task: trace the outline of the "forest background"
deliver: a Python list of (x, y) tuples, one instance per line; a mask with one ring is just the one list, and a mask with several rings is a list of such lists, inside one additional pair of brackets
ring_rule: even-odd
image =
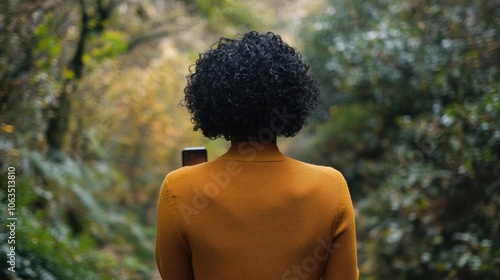
[(9, 231), (4, 225), (0, 231), (0, 279), (156, 279), (154, 248), (157, 192), (165, 174), (180, 166), (180, 150), (186, 146), (207, 146), (210, 160), (224, 152), (228, 145), (224, 140), (209, 141), (193, 130), (188, 113), (179, 106), (190, 65), (221, 36), (234, 37), (251, 29), (276, 32), (303, 54), (322, 86), (322, 99), (308, 127), (298, 137), (280, 140), (282, 150), (294, 158), (338, 168), (347, 178), (356, 209), (360, 279), (500, 279), (500, 126), (500, 2), (488, 0), (435, 1), (363, 0), (268, 1), (210, 0), (46, 0), (4, 0), (0, 4), (0, 214), (5, 224), (7, 215), (8, 167), (14, 167), (16, 176), (16, 275), (9, 271), (7, 261)]

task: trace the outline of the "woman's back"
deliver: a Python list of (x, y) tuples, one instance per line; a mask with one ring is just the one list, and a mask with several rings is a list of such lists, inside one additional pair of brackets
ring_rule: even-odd
[(339, 172), (331, 168), (306, 164), (283, 156), (274, 143), (250, 142), (233, 143), (228, 153), (208, 163), (179, 169), (170, 173), (163, 184), (160, 196), (158, 217), (157, 262), (164, 279), (277, 279), (319, 279), (325, 272), (324, 279), (357, 279), (357, 268), (353, 209), (346, 182)]

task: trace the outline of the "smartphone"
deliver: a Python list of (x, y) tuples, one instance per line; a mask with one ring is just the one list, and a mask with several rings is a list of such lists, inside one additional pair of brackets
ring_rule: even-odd
[(189, 166), (194, 165), (208, 161), (207, 160), (207, 150), (203, 147), (187, 147), (182, 150), (182, 166)]

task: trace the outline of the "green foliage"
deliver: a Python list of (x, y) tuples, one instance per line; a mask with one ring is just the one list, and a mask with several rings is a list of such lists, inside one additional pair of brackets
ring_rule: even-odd
[[(16, 269), (17, 279), (115, 279), (123, 277), (130, 279), (148, 279), (151, 275), (150, 264), (154, 257), (150, 240), (154, 238), (154, 230), (145, 231), (135, 216), (120, 208), (106, 205), (99, 197), (110, 191), (111, 186), (124, 181), (120, 177), (108, 178), (113, 174), (105, 163), (99, 162), (89, 165), (67, 157), (62, 164), (47, 160), (37, 152), (25, 151), (22, 154), (23, 164), (15, 169), (19, 171), (16, 189), (17, 198), (16, 205), (18, 221), (16, 232)], [(7, 209), (6, 190), (2, 190), (0, 201), (1, 216), (5, 218)], [(3, 262), (7, 252), (7, 233), (1, 233), (2, 245), (1, 249)], [(9, 274), (6, 268), (1, 272), (4, 276)], [(118, 257), (114, 254), (128, 255), (128, 257)], [(107, 176), (108, 180), (99, 179)]]
[(330, 0), (324, 8), (324, 12), (309, 18), (302, 31), (307, 57), (323, 87), (324, 98), (320, 110), (321, 119), (316, 121), (310, 149), (306, 152), (322, 162), (335, 166), (345, 174), (357, 202), (360, 267), (363, 279), (497, 279), (500, 275), (500, 245), (497, 237), (500, 233), (500, 182), (496, 175), (500, 170), (500, 129), (499, 124), (500, 70), (496, 61), (500, 61), (500, 5), (494, 1), (468, 1), (436, 3), (432, 1), (355, 1)]
[(97, 63), (105, 59), (115, 58), (118, 55), (126, 51), (128, 46), (123, 34), (117, 31), (111, 31), (107, 30), (92, 39), (94, 46), (83, 58), (86, 63), (89, 63), (89, 60), (93, 59)]
[[(184, 56), (210, 32), (227, 33), (254, 25), (256, 17), (250, 11), (251, 5), (237, 1), (189, 1), (198, 14), (186, 14), (186, 10), (177, 3), (164, 3), (156, 1), (64, 1), (60, 2), (8, 0), (0, 2), (0, 168), (5, 171), (10, 166), (16, 167), (17, 199), (16, 204), (18, 223), (16, 230), (16, 279), (152, 279), (155, 270), (154, 249), (157, 191), (166, 173), (179, 166), (180, 145), (200, 145), (201, 135), (194, 134), (187, 113), (178, 108), (189, 65)], [(0, 261), (5, 265), (8, 251), (6, 231), (0, 230)], [(6, 217), (6, 185), (1, 183), (0, 216)], [(211, 153), (221, 153), (220, 144), (202, 142), (208, 145)], [(0, 279), (14, 277), (3, 264), (0, 270)], [(58, 137), (56, 153), (50, 135)], [(0, 180), (6, 182), (5, 173), (1, 173)], [(176, 40), (184, 42), (181, 48)]]
[(54, 17), (49, 14), (46, 18), (45, 23), (38, 25), (34, 31), (34, 38), (35, 44), (32, 46), (34, 55), (38, 59), (35, 61), (35, 65), (38, 69), (46, 71), (50, 70), (54, 63), (56, 58), (59, 56), (61, 49), (61, 39), (52, 33), (51, 31), (55, 26)]
[[(467, 279), (471, 278), (492, 279), (499, 275), (498, 264), (498, 245), (496, 240), (500, 227), (498, 207), (500, 203), (498, 179), (493, 175), (499, 172), (497, 148), (500, 140), (499, 136), (483, 137), (484, 129), (497, 124), (491, 119), (500, 113), (496, 108), (500, 96), (487, 94), (479, 104), (468, 108), (460, 107), (462, 118), (450, 121), (447, 113), (432, 125), (428, 125), (426, 120), (422, 119), (415, 123), (406, 123), (401, 134), (417, 142), (420, 148), (412, 150), (402, 143), (393, 153), (398, 164), (382, 186), (359, 204), (360, 216), (359, 224), (361, 261), (366, 272), (375, 272), (375, 278), (394, 278), (397, 274), (400, 279), (418, 279), (425, 275), (438, 278), (455, 279)], [(482, 116), (483, 124), (477, 124), (476, 115)], [(470, 127), (469, 135), (464, 131), (464, 127)], [(496, 100), (493, 104), (486, 100)], [(489, 114), (482, 108), (488, 108)]]
[(248, 12), (254, 9), (249, 2), (233, 0), (181, 0), (184, 2), (193, 10), (202, 16), (206, 20), (209, 29), (214, 30), (218, 33), (228, 33), (228, 28), (231, 29), (236, 28), (244, 30), (253, 29), (259, 26), (265, 19), (259, 14)]

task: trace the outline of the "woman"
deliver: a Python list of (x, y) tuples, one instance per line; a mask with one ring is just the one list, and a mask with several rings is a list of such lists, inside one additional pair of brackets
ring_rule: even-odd
[(308, 67), (297, 52), (272, 33), (262, 34), (253, 31), (236, 40), (223, 38), (210, 50), (201, 54), (188, 78), (183, 104), (190, 111), (195, 130), (200, 129), (207, 138), (222, 138), (231, 141), (231, 146), (225, 154), (212, 161), (179, 169), (168, 174), (161, 188), (158, 206), (158, 224), (156, 246), (157, 265), (163, 279), (223, 280), (228, 279), (357, 279), (358, 275), (353, 207), (346, 182), (341, 174), (333, 168), (307, 164), (287, 157), (280, 152), (275, 142), (278, 136), (290, 137), (295, 135), (305, 124), (318, 98), (319, 90), (316, 81), (308, 73)]

